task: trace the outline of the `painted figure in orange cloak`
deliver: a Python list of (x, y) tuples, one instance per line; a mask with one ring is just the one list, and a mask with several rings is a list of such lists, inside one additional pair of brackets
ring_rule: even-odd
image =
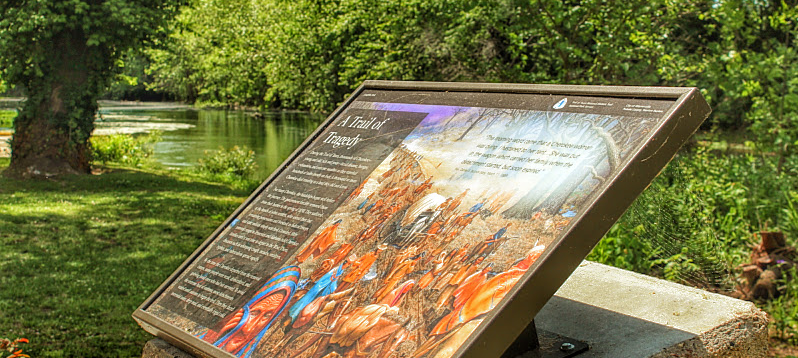
[(313, 272), (310, 276), (310, 280), (314, 282), (318, 281), (320, 277), (321, 277), (325, 274), (331, 269), (336, 266), (340, 263), (347, 257), (354, 247), (350, 244), (344, 243), (328, 258), (322, 261), (317, 268), (315, 268)]
[[(437, 307), (442, 307), (446, 305), (450, 299), (459, 289), (461, 292), (464, 285), (464, 281), (471, 278), (477, 270), (477, 267), (481, 264), (484, 259), (481, 256), (472, 263), (467, 265), (463, 265), (452, 277), (449, 281), (447, 286), (443, 290), (440, 295), (437, 303)], [(483, 270), (485, 275), (491, 266), (489, 265)], [(480, 285), (483, 282), (479, 282)], [(459, 307), (456, 304), (455, 307)]]
[(336, 241), (336, 232), (339, 225), (343, 220), (339, 219), (325, 229), (313, 239), (311, 243), (302, 250), (296, 257), (297, 262), (302, 263), (309, 258), (318, 257), (328, 250)]
[(447, 253), (446, 251), (442, 251), (436, 255), (432, 262), (432, 268), (422, 276), (419, 280), (418, 287), (422, 289), (426, 288), (433, 280), (443, 269), (446, 262)]
[(368, 180), (368, 177), (366, 180), (362, 181), (360, 185), (350, 194), (344, 202), (345, 203), (347, 203), (358, 196), (359, 196)]
[(238, 357), (250, 357), (260, 341), (277, 316), (284, 310), (295, 292), (300, 275), (300, 269), (296, 266), (288, 266), (276, 272), (256, 294), (240, 309), (226, 319), (218, 331), (210, 330), (198, 337)]
[(386, 277), (381, 288), (375, 293), (375, 297), (379, 300), (383, 300), (405, 276), (413, 272), (417, 263), (422, 256), (421, 254), (415, 257), (409, 258), (396, 265)]
[(464, 198), (468, 193), (470, 189), (466, 189), (465, 191), (460, 194), (452, 201), (447, 209), (449, 211), (453, 211), (457, 208), (458, 208)]
[(367, 274), (381, 252), (387, 248), (387, 244), (380, 244), (376, 250), (367, 253), (362, 256), (351, 264), (350, 269), (341, 279), (342, 283), (338, 286), (338, 291), (342, 291), (352, 287), (355, 283), (359, 281)]
[(467, 257), (472, 260), (475, 256), (480, 257), (487, 257), (506, 241), (508, 239), (503, 237), (507, 230), (513, 223), (508, 223), (507, 225), (500, 229), (495, 233), (487, 238), (482, 242), (476, 246), (472, 250)]
[[(358, 307), (343, 315), (331, 314), (329, 322), (328, 331), (317, 333), (305, 342), (303, 346), (288, 354), (292, 357), (307, 356), (306, 352), (314, 346), (317, 346), (310, 358), (326, 357), (344, 357), (349, 358), (372, 357), (383, 358), (391, 356), (399, 345), (408, 338), (409, 332), (403, 325), (385, 317), (386, 314), (399, 312), (399, 305), (405, 295), (414, 287), (415, 281), (408, 280), (397, 287), (382, 300), (375, 304)], [(377, 351), (381, 344), (382, 348)]]
[(365, 242), (373, 238), (377, 234), (384, 224), (384, 220), (382, 221), (376, 221), (365, 228), (358, 235), (351, 243), (357, 244)]
[(357, 308), (350, 313), (342, 317), (340, 326), (335, 330), (330, 338), (330, 343), (338, 345), (346, 350), (343, 357), (364, 357), (371, 356), (379, 345), (384, 345), (376, 357), (386, 357), (391, 355), (394, 351), (406, 338), (408, 334), (401, 324), (384, 317), (387, 313), (396, 313), (400, 310), (398, 306), (405, 294), (413, 288), (415, 281), (409, 280), (400, 285), (383, 298), (379, 303)]
[(413, 193), (414, 195), (418, 196), (428, 189), (432, 187), (433, 183), (431, 182), (432, 178), (432, 176), (430, 176), (427, 180), (423, 182), (420, 186), (415, 189)]
[(473, 289), (473, 293), (463, 292), (459, 292), (459, 296), (468, 296), (459, 309), (455, 309), (449, 314), (443, 317), (429, 334), (434, 335), (439, 335), (450, 331), (458, 325), (469, 321), (472, 319), (489, 311), (498, 304), (528, 269), (543, 252), (545, 248), (543, 245), (534, 247), (527, 256), (506, 271), (497, 275), (478, 286)]

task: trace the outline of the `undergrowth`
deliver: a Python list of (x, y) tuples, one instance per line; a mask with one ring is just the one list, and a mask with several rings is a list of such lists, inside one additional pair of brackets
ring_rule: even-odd
[(196, 174), (208, 180), (228, 184), (238, 188), (254, 189), (259, 182), (253, 178), (257, 166), (255, 160), (255, 153), (245, 146), (243, 147), (234, 146), (233, 148), (227, 149), (220, 146), (218, 150), (212, 151), (205, 151), (203, 158), (199, 159), (198, 164), (193, 170)]
[(0, 127), (4, 127), (9, 128), (13, 126), (13, 121), (17, 114), (16, 110), (0, 110)]
[[(788, 245), (796, 246), (798, 239), (798, 174), (798, 157), (787, 157), (780, 170), (777, 156), (754, 150), (740, 153), (718, 152), (708, 148), (696, 147), (681, 152), (642, 194), (592, 251), (588, 259), (630, 270), (723, 293), (731, 293), (737, 286), (738, 266), (750, 260), (751, 247), (757, 243), (753, 235), (757, 231), (784, 231)], [(772, 315), (775, 335), (798, 345), (798, 278), (794, 275), (781, 283), (783, 295), (775, 300), (757, 304)]]
[(91, 137), (91, 142), (93, 153), (93, 161), (105, 164), (111, 162), (126, 164), (137, 166), (140, 165), (153, 154), (153, 148), (154, 144), (161, 140), (161, 131), (153, 131), (144, 135), (116, 134), (105, 136), (95, 136)]

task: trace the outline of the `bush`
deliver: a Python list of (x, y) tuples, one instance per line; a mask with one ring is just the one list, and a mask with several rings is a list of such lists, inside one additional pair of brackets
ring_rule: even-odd
[(779, 282), (779, 291), (783, 293), (777, 298), (767, 302), (764, 308), (772, 317), (771, 327), (775, 332), (775, 336), (784, 341), (794, 345), (798, 345), (798, 270), (793, 267)]
[(161, 131), (154, 131), (145, 135), (115, 134), (107, 136), (96, 136), (91, 138), (91, 142), (93, 154), (93, 160), (98, 161), (103, 163), (114, 162), (133, 165), (139, 165), (153, 154), (153, 144), (161, 140)]
[(13, 125), (13, 121), (17, 114), (16, 110), (0, 110), (0, 127), (12, 127)]
[(247, 178), (253, 175), (256, 169), (255, 158), (255, 152), (245, 147), (242, 148), (235, 146), (229, 150), (222, 147), (215, 151), (205, 151), (205, 157), (199, 160), (198, 170), (202, 173), (217, 175), (230, 175), (242, 178)]
[(798, 177), (791, 168), (795, 168), (795, 157), (788, 157), (781, 173), (777, 169), (781, 158), (771, 153), (718, 153), (699, 147), (681, 153), (647, 189), (593, 250), (588, 259), (683, 283), (729, 291), (735, 288), (736, 267), (749, 259), (753, 233), (761, 230), (784, 231), (791, 246), (798, 235), (798, 195), (793, 188), (798, 187)]

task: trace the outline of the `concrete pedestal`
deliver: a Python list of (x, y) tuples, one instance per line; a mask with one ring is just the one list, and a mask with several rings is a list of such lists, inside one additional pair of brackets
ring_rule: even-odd
[(589, 343), (590, 350), (577, 356), (581, 358), (700, 357), (759, 358), (767, 355), (767, 316), (752, 303), (596, 263), (585, 261), (564, 284), (536, 317), (536, 327)]
[[(536, 317), (537, 328), (582, 341), (590, 345), (588, 352), (579, 354), (577, 358), (620, 358), (707, 357), (752, 358), (767, 357), (767, 315), (751, 303), (592, 262), (585, 261), (572, 275)], [(191, 356), (159, 339), (153, 339), (146, 344), (142, 358), (190, 358)]]

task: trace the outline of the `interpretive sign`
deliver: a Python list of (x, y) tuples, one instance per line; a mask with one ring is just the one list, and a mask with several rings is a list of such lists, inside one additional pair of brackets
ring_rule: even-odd
[(658, 173), (710, 112), (696, 89), (366, 81), (217, 231), (134, 313), (135, 319), (148, 331), (198, 355), (220, 357), (499, 357), (636, 197)]

